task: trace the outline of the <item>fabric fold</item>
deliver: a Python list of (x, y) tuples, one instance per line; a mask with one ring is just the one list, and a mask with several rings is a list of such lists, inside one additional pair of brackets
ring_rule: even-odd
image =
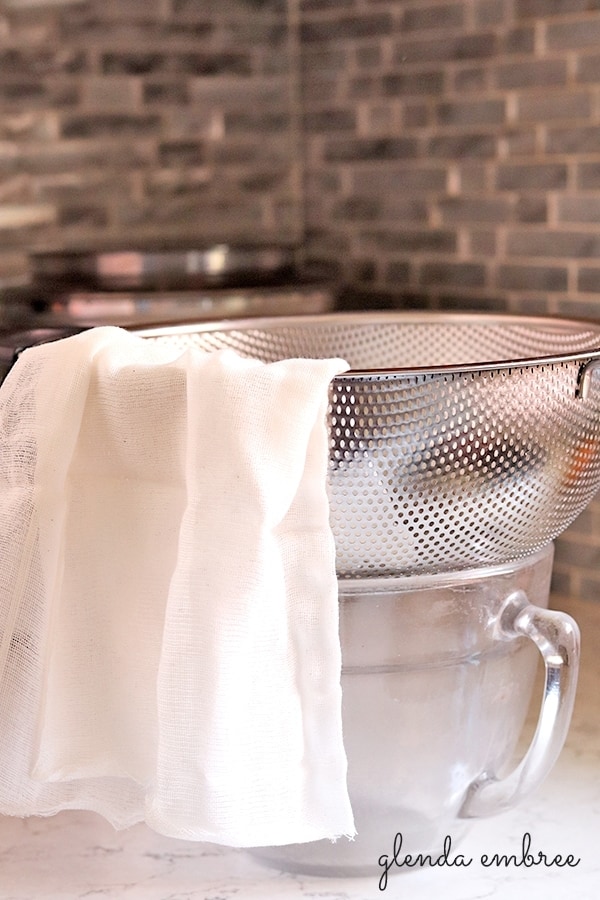
[(0, 802), (0, 813), (45, 815), (71, 807), (95, 809), (120, 828), (141, 820), (165, 835), (242, 846), (290, 843), (354, 833), (343, 747), (335, 548), (329, 524), (326, 485), (328, 442), (326, 419), (329, 381), (348, 366), (341, 360), (288, 360), (267, 364), (225, 352), (180, 351), (168, 342), (148, 342), (117, 328), (99, 328), (24, 353), (0, 390)]

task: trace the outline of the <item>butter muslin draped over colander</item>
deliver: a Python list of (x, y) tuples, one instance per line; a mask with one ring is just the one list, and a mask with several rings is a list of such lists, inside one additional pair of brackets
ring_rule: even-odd
[(240, 846), (289, 843), (354, 834), (341, 725), (340, 653), (335, 556), (326, 489), (328, 446), (326, 417), (329, 381), (348, 366), (340, 359), (291, 359), (270, 364), (243, 359), (230, 349), (213, 353), (156, 344), (116, 328), (101, 328), (24, 352), (0, 389), (0, 814), (49, 815), (67, 808), (93, 809), (121, 828), (142, 820), (162, 834)]

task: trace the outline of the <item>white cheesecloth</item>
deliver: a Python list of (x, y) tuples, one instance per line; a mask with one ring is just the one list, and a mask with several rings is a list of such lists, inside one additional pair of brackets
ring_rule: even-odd
[(103, 327), (23, 352), (0, 389), (0, 814), (49, 815), (70, 807), (95, 810), (120, 829), (141, 820), (162, 834), (243, 847), (294, 843), (354, 834), (341, 725), (340, 652), (334, 546), (326, 490), (328, 384), (347, 364), (341, 360), (289, 360), (268, 364), (242, 358), (229, 350), (206, 353), (146, 341), (119, 328)]

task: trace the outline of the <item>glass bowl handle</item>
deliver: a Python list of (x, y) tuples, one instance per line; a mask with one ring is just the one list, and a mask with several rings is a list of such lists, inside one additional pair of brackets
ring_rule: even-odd
[(530, 604), (524, 591), (516, 591), (508, 597), (498, 620), (496, 637), (500, 640), (512, 640), (524, 636), (535, 644), (542, 656), (545, 668), (545, 686), (536, 730), (526, 754), (514, 770), (504, 778), (498, 780), (493, 773), (485, 772), (470, 785), (459, 814), (461, 818), (484, 817), (498, 813), (512, 807), (539, 786), (553, 767), (563, 747), (568, 731), (575, 698), (579, 663), (580, 635), (576, 622), (565, 613), (547, 610)]

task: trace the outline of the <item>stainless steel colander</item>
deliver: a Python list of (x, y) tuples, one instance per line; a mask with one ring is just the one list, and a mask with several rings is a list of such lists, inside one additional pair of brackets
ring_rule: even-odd
[(352, 369), (332, 382), (328, 418), (331, 441), (328, 487), (339, 577), (388, 576), (442, 571), (505, 562), (530, 554), (560, 534), (585, 507), (600, 485), (600, 324), (559, 319), (473, 314), (342, 313), (323, 316), (222, 322), (149, 329), (138, 332), (148, 339), (211, 350), (230, 346), (243, 355), (270, 361), (291, 357), (343, 357)]

